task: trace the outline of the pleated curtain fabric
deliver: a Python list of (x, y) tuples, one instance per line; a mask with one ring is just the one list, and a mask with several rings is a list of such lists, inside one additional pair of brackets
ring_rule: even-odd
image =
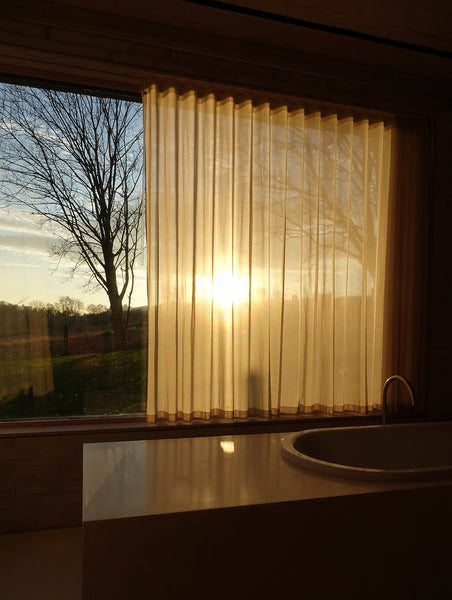
[(319, 412), (367, 411), (380, 404), (391, 127), (384, 124), (314, 113), (246, 101), (236, 102), (233, 97), (217, 99), (213, 93), (199, 97), (195, 91), (180, 94), (173, 88), (160, 90), (153, 84), (144, 94), (149, 307), (149, 365), (148, 414), (150, 421), (261, 417)]

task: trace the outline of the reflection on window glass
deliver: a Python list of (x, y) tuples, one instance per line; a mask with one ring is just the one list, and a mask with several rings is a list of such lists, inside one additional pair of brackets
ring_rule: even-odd
[(140, 102), (0, 83), (0, 276), (2, 283), (0, 294), (0, 419), (143, 413), (145, 407), (147, 336), (146, 270), (142, 186), (142, 108)]

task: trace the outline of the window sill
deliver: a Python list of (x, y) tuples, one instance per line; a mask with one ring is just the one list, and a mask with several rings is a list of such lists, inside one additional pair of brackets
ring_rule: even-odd
[(102, 418), (29, 421), (25, 422), (6, 422), (0, 423), (0, 438), (63, 436), (73, 436), (100, 433), (139, 433), (148, 434), (155, 431), (156, 437), (190, 437), (204, 435), (228, 435), (246, 433), (282, 432), (297, 429), (334, 426), (361, 425), (378, 424), (382, 418), (378, 415), (361, 415), (354, 413), (332, 415), (323, 415), (317, 414), (292, 417), (280, 417), (269, 419), (254, 418), (238, 420), (226, 420), (216, 419), (208, 422), (199, 420), (188, 423), (180, 421), (174, 423), (170, 422), (148, 423), (145, 416)]

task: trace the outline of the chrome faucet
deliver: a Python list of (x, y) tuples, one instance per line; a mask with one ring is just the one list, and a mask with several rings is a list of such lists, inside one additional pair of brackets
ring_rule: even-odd
[(387, 397), (388, 390), (392, 382), (396, 380), (400, 380), (404, 384), (407, 389), (409, 393), (411, 405), (414, 407), (415, 405), (415, 401), (414, 392), (412, 387), (408, 380), (404, 377), (400, 375), (392, 375), (385, 381), (382, 394), (382, 421), (383, 425), (386, 424)]

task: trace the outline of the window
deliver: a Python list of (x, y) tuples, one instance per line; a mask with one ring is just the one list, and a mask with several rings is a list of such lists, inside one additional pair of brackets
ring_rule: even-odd
[(146, 265), (142, 188), (142, 108), (140, 102), (91, 94), (14, 85), (3, 83), (0, 87), (0, 226), (2, 241), (0, 251), (0, 276), (2, 283), (0, 302), (0, 419), (143, 413), (145, 408), (147, 333)]
[[(151, 86), (144, 94), (144, 118), (140, 102), (93, 91), (85, 93), (0, 84), (0, 226), (2, 233), (0, 275), (5, 282), (0, 300), (0, 419), (73, 416), (145, 414), (150, 421), (263, 417), (351, 411), (365, 413), (380, 408), (381, 388), (387, 367), (411, 375), (403, 366), (403, 360), (413, 369), (415, 351), (402, 352), (400, 340), (408, 338), (421, 306), (412, 292), (417, 259), (421, 250), (410, 236), (419, 220), (422, 191), (413, 175), (425, 158), (416, 134), (403, 137), (403, 129), (373, 117), (299, 108), (220, 96)], [(404, 247), (395, 242), (403, 220), (406, 227)], [(404, 169), (393, 168), (394, 154), (404, 157)], [(407, 310), (401, 313), (395, 298), (400, 296)], [(147, 205), (144, 211), (142, 178), (145, 182)], [(145, 178), (141, 171), (145, 146)]]

